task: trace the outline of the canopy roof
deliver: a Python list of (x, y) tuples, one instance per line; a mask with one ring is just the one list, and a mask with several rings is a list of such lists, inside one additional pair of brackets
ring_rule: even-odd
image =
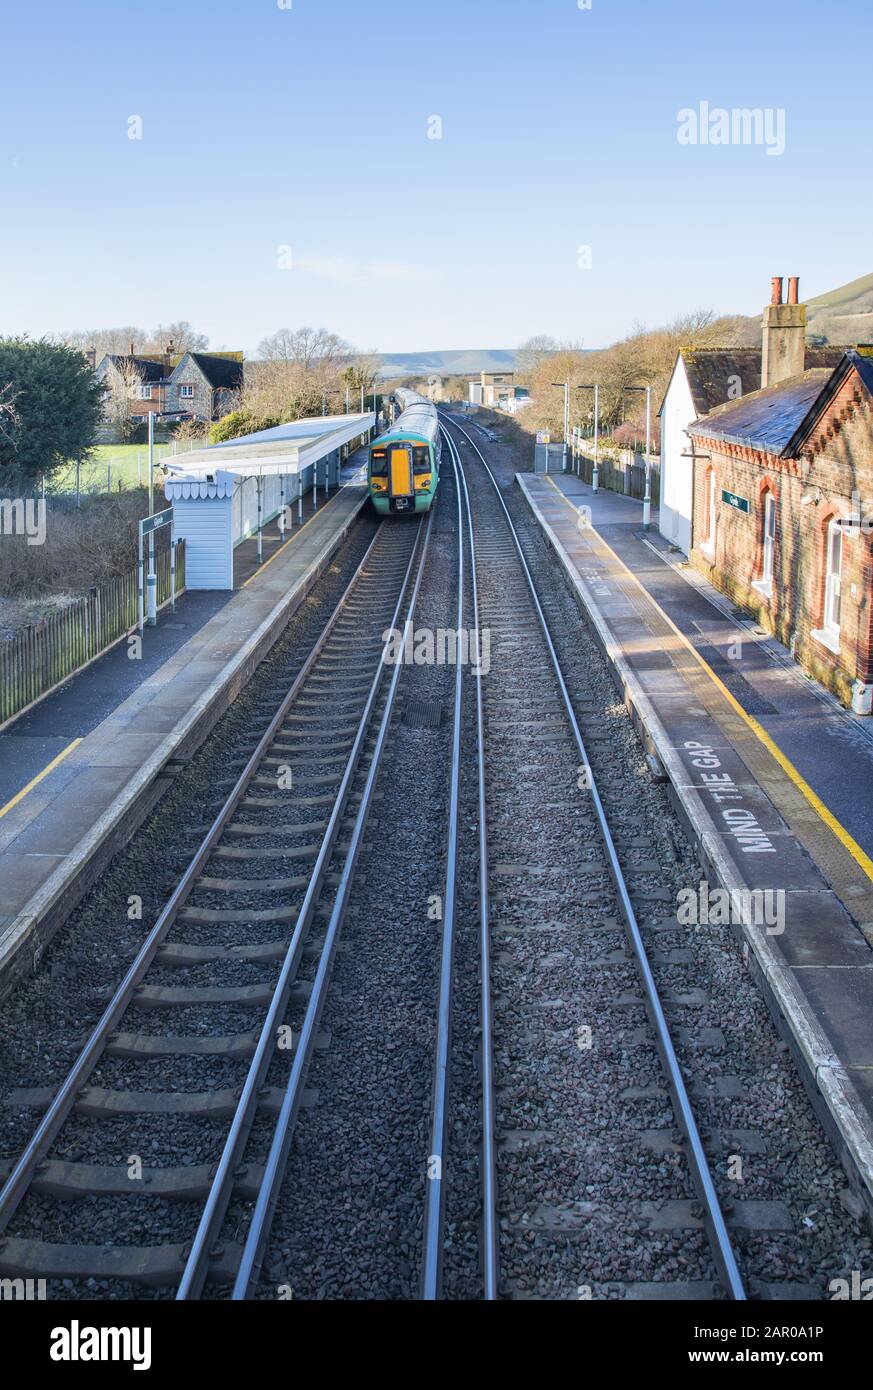
[(292, 475), (319, 461), (375, 426), (375, 413), (354, 414), (302, 419), (204, 449), (163, 460), (170, 473), (170, 481), (185, 479), (193, 481), (214, 477), (219, 471), (242, 477), (249, 476)]

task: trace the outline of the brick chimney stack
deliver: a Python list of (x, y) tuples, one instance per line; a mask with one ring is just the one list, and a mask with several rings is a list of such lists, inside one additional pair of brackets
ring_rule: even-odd
[(783, 302), (783, 277), (772, 277), (771, 302), (764, 310), (763, 323), (762, 388), (803, 373), (805, 366), (805, 349), (807, 316), (806, 305), (799, 303), (799, 277), (790, 277), (787, 303)]

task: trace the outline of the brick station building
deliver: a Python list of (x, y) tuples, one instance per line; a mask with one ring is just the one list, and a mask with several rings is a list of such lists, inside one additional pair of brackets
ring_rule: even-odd
[(788, 303), (782, 303), (782, 280), (777, 278), (764, 320), (763, 377), (772, 384), (714, 409), (687, 428), (695, 460), (691, 563), (790, 649), (801, 665), (859, 714), (870, 713), (873, 700), (873, 349), (846, 350), (835, 369), (804, 369), (806, 306), (797, 302), (797, 280), (791, 280)]

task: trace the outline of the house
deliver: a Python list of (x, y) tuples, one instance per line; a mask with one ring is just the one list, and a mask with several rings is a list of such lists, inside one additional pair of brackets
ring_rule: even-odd
[(168, 364), (165, 358), (155, 355), (134, 355), (131, 351), (128, 355), (106, 354), (95, 368), (95, 377), (106, 385), (114, 378), (126, 383), (130, 415), (146, 418), (151, 411), (160, 412), (165, 410), (168, 381)]
[(754, 349), (697, 350), (685, 348), (678, 353), (671, 378), (659, 411), (661, 439), (661, 493), (659, 509), (659, 529), (667, 540), (687, 555), (691, 547), (691, 523), (693, 488), (693, 464), (689, 425), (719, 405), (755, 390), (760, 386), (761, 368), (761, 350)]
[(243, 354), (239, 352), (210, 354), (198, 352), (186, 352), (176, 362), (170, 374), (167, 389), (167, 410), (189, 412), (197, 421), (210, 422), (217, 420), (237, 407), (244, 380)]
[(765, 309), (762, 348), (684, 348), (680, 350), (659, 412), (661, 437), (661, 495), (658, 526), (664, 538), (687, 555), (690, 551), (693, 487), (693, 446), (687, 427), (721, 405), (738, 399), (806, 367), (836, 367), (844, 349), (837, 347), (810, 348), (805, 344), (805, 309), (804, 314), (804, 339), (794, 338), (794, 357), (786, 358), (781, 318), (805, 307), (796, 304), (797, 282), (792, 280), (788, 298), (795, 297), (795, 305), (772, 305)]
[(482, 371), (479, 380), (470, 382), (470, 402), (493, 409), (504, 408), (509, 401), (515, 399), (516, 389), (514, 382), (514, 374), (510, 372), (490, 373)]
[(765, 344), (764, 362), (781, 363), (791, 373), (757, 391), (716, 407), (688, 427), (695, 455), (691, 564), (788, 647), (805, 669), (859, 714), (870, 714), (873, 701), (873, 349), (843, 350), (836, 368), (805, 366), (805, 306), (792, 299), (772, 306), (790, 312), (770, 316), (782, 335)]

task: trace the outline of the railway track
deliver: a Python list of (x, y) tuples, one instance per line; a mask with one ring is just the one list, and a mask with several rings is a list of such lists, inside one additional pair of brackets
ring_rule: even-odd
[[(490, 676), (476, 682), (476, 776), (480, 813), (479, 946), (482, 1112), (482, 1275), (485, 1297), (497, 1297), (500, 1253), (512, 1291), (513, 1243), (498, 1215), (497, 1144), (526, 1143), (523, 1131), (509, 1133), (500, 1111), (522, 1116), (542, 1082), (535, 1069), (507, 1066), (507, 1054), (517, 1058), (540, 1047), (544, 1033), (531, 1031), (536, 1013), (549, 1003), (541, 999), (512, 1019), (499, 1004), (519, 991), (537, 966), (538, 947), (530, 954), (531, 924), (524, 910), (538, 898), (542, 942), (568, 931), (602, 926), (618, 916), (626, 933), (652, 1031), (719, 1278), (728, 1298), (744, 1299), (744, 1287), (690, 1099), (616, 845), (540, 597), (515, 528), (487, 462), (470, 434), (453, 423), (478, 458), (477, 475), (468, 481), (455, 437), (446, 430), (455, 467), (462, 481), (474, 583), (474, 627), (489, 630), (493, 641)], [(616, 975), (610, 973), (605, 998), (582, 979), (578, 1003), (591, 1009), (591, 1019), (569, 1015), (561, 1000), (562, 1021), (571, 1025), (554, 1034), (554, 1045), (586, 1052), (592, 1027), (608, 1035)], [(533, 1231), (560, 1246), (583, 1227), (590, 1214), (585, 1205), (568, 1201), (535, 1214)], [(491, 963), (491, 897), (500, 905), (501, 937), (516, 944)], [(547, 783), (550, 797), (538, 799), (547, 819), (526, 824), (532, 807), (522, 782)], [(573, 838), (554, 843), (548, 823), (550, 807), (555, 825), (575, 821)], [(585, 1109), (572, 1108), (558, 1120), (561, 1126), (585, 1125)], [(578, 1149), (580, 1134), (566, 1135), (569, 1152)], [(495, 1079), (509, 1098), (495, 1105)], [(592, 1093), (589, 1120), (597, 1121), (596, 1096)], [(608, 1069), (608, 1057), (587, 1070)], [(495, 1053), (503, 1058), (495, 1076)]]
[[(59, 1092), (18, 1090), (12, 1103), (44, 1115), (22, 1156), (0, 1173), (0, 1275), (63, 1280), (74, 1295), (88, 1280), (112, 1296), (138, 1296), (145, 1285), (181, 1299), (299, 1296), (486, 1297), (612, 1297), (625, 1269), (640, 1298), (667, 1284), (675, 1297), (746, 1296), (709, 1165), (725, 1146), (697, 1121), (705, 1069), (678, 1062), (671, 1029), (689, 1035), (687, 1008), (701, 1002), (670, 973), (674, 958), (635, 904), (671, 900), (652, 828), (602, 754), (603, 697), (574, 666), (578, 638), (560, 627), (560, 604), (537, 580), (537, 562), (476, 442), (453, 421), (448, 427), (436, 542), (430, 543), (435, 518), (382, 525), (291, 689), (275, 696), (243, 770), (216, 786), (216, 816)], [(425, 622), (455, 621), (455, 669), (439, 672), (383, 662), (384, 629), (410, 631), (420, 610)], [(464, 651), (466, 637), (491, 634), (490, 672), (478, 679)], [(439, 933), (423, 922), (422, 904), (440, 886)], [(338, 981), (328, 997), (346, 912), (352, 915)], [(471, 1117), (469, 1151), (461, 1154), (459, 1116)], [(386, 1247), (374, 1261), (373, 1229)]]
[[(19, 1089), (11, 1103), (44, 1114), (0, 1191), (0, 1274), (19, 1277), (177, 1287), (177, 1298), (197, 1298), (207, 1284), (232, 1287), (233, 1298), (248, 1297), (256, 1283), (297, 1114), (304, 1099), (304, 1083), (401, 672), (384, 665), (382, 632), (412, 623), (430, 538), (430, 519), (421, 525), (380, 529), (306, 662), (276, 710), (197, 850), (59, 1090)], [(253, 1202), (244, 1243), (215, 1244), (233, 1194)], [(246, 1143), (254, 1123), (267, 1116), (274, 1132), (266, 1164), (245, 1166)], [(156, 1229), (177, 1239), (121, 1242), (118, 1231)], [(268, 1072), (286, 1059), (284, 1086), (264, 1085)], [(303, 960), (315, 963), (314, 981), (298, 980)], [(285, 1023), (295, 1004), (304, 1014), (299, 1030)], [(77, 1155), (97, 1149), (101, 1162), (82, 1162)], [(165, 1155), (165, 1163), (150, 1168), (145, 1154)], [(144, 1209), (131, 1217), (131, 1199)]]

